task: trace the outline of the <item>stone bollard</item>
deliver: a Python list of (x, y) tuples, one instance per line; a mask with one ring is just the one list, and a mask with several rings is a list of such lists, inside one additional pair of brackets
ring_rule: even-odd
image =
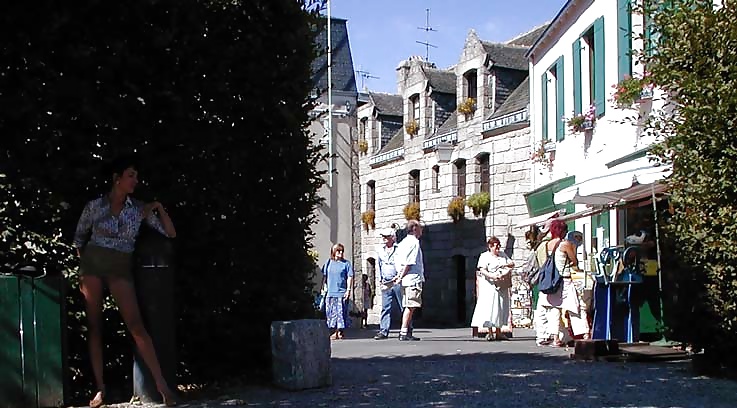
[(332, 384), (331, 367), (331, 347), (329, 337), (329, 332), (324, 320), (312, 319), (283, 321), (272, 322), (271, 327), (272, 369), (275, 385), (290, 390), (300, 390), (328, 386)]

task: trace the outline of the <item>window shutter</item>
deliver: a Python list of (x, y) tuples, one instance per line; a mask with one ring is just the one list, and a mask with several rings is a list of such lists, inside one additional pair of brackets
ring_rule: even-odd
[(564, 74), (564, 69), (563, 56), (560, 56), (556, 63), (556, 122), (556, 141), (562, 141), (565, 137), (565, 123), (563, 117), (565, 113), (564, 104), (565, 97), (564, 82), (565, 75)]
[(581, 40), (579, 37), (573, 44), (573, 102), (574, 114), (580, 114), (582, 111), (582, 98), (581, 75)]
[(549, 123), (548, 114), (548, 76), (546, 71), (542, 76), (541, 86), (542, 112), (541, 118), (542, 126), (542, 140), (548, 140), (548, 121)]
[(604, 17), (599, 17), (594, 23), (594, 97), (597, 116), (601, 116), (605, 113), (606, 101), (605, 70), (605, 58), (604, 23)]
[(630, 0), (617, 0), (618, 40), (618, 79), (621, 80), (626, 76), (631, 76), (632, 72), (632, 58), (631, 53), (632, 47), (631, 43), (632, 37)]

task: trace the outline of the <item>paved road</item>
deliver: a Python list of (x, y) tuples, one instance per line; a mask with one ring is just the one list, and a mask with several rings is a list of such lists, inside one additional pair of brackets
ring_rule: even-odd
[(183, 407), (333, 407), (559, 407), (690, 407), (737, 408), (737, 382), (690, 375), (687, 363), (625, 363), (579, 362), (568, 359), (571, 350), (535, 346), (531, 331), (515, 330), (515, 339), (502, 342), (488, 342), (482, 339), (471, 339), (469, 329), (418, 329), (414, 334), (423, 338), (421, 342), (399, 342), (395, 338), (379, 341), (372, 340), (373, 331), (350, 330), (346, 340), (333, 342), (333, 385), (327, 388), (297, 392), (289, 392), (269, 387), (254, 387), (230, 391), (219, 399), (188, 402)]

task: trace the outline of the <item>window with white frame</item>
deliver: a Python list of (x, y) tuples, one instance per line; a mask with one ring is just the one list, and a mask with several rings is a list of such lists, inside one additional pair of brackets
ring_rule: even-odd
[(456, 187), (455, 196), (465, 198), (466, 194), (466, 161), (463, 159), (459, 159), (453, 164), (455, 165), (456, 179)]
[(435, 192), (439, 192), (440, 190), (439, 186), (440, 170), (440, 166), (435, 164), (432, 168), (432, 176), (431, 180), (432, 186), (432, 191)]
[(367, 182), (366, 187), (366, 209), (369, 210), (375, 210), (375, 180), (371, 180)]

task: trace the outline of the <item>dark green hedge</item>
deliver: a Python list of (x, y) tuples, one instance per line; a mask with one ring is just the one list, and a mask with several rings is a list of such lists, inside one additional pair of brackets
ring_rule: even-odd
[[(93, 0), (63, 1), (4, 2), (0, 7), (0, 224), (2, 231), (0, 265), (31, 261), (70, 277), (69, 336), (73, 394), (87, 390), (92, 382), (85, 354), (82, 307), (75, 287), (77, 261), (69, 247), (74, 227), (85, 202), (106, 192), (109, 178), (104, 162), (119, 154), (135, 152), (141, 163), (138, 198), (159, 200), (168, 208), (179, 233), (176, 243), (180, 383), (203, 383), (235, 374), (268, 369), (270, 321), (308, 316), (312, 313), (309, 279), (313, 261), (306, 255), (321, 176), (315, 169), (321, 154), (306, 132), (311, 84), (310, 64), (314, 56), (315, 15), (299, 0), (252, 0), (237, 2), (181, 0), (138, 0), (119, 2)], [(123, 333), (119, 317), (111, 308), (106, 321), (106, 383), (130, 382), (130, 344)]]

